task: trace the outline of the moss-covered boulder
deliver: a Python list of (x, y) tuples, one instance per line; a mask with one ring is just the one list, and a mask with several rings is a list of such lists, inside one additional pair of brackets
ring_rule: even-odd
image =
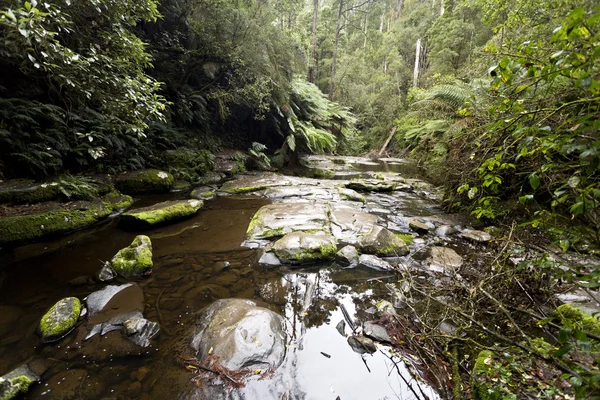
[(29, 180), (15, 180), (0, 185), (0, 203), (23, 204), (33, 204), (56, 199), (59, 194), (58, 182), (36, 183)]
[[(112, 202), (115, 198), (104, 198), (93, 201), (80, 201), (63, 204), (55, 203), (46, 203), (41, 207), (36, 207), (28, 213), (0, 218), (0, 245), (11, 245), (44, 239), (84, 228), (92, 225), (111, 214), (115, 208)], [(116, 203), (123, 205), (123, 198)]]
[(127, 247), (122, 249), (112, 258), (111, 263), (115, 272), (125, 277), (137, 277), (150, 274), (152, 271), (153, 264), (152, 255), (152, 246), (150, 238), (144, 235), (137, 235), (129, 247)]
[(216, 193), (210, 187), (202, 186), (204, 187), (200, 187), (193, 189), (189, 196), (189, 197), (193, 199), (202, 200), (210, 200), (215, 198), (216, 197)]
[(24, 393), (28, 391), (30, 385), (40, 379), (27, 365), (24, 365), (0, 377), (0, 400), (10, 400), (16, 398), (20, 393)]
[(383, 257), (402, 256), (409, 253), (409, 249), (405, 242), (390, 231), (385, 228), (375, 225), (371, 230), (360, 239), (358, 245), (362, 253), (371, 254)]
[(337, 251), (337, 240), (331, 235), (323, 232), (317, 233), (294, 232), (284, 236), (273, 244), (273, 252), (281, 261), (296, 264), (301, 264), (329, 260), (333, 260)]
[(68, 297), (60, 300), (47, 311), (41, 319), (39, 325), (39, 331), (44, 342), (49, 342), (58, 340), (72, 331), (78, 319), (81, 312), (81, 304), (78, 298), (72, 297)]
[(563, 304), (554, 311), (554, 316), (560, 319), (562, 325), (571, 329), (587, 331), (596, 335), (600, 335), (600, 322), (597, 318), (587, 314), (580, 309), (570, 304)]
[(163, 202), (147, 207), (131, 210), (122, 215), (122, 224), (135, 228), (147, 228), (172, 222), (189, 217), (197, 213), (203, 206), (203, 201), (199, 200), (173, 200)]
[(173, 175), (167, 172), (154, 169), (129, 172), (117, 176), (115, 180), (115, 187), (124, 194), (147, 194), (168, 192), (174, 184), (174, 179)]

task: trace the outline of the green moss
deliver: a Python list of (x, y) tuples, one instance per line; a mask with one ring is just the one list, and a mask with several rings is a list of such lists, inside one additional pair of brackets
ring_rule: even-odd
[(150, 227), (180, 219), (193, 215), (204, 206), (202, 200), (177, 200), (163, 202), (152, 206), (128, 211), (122, 215), (122, 222), (131, 226)]
[(563, 304), (554, 311), (554, 316), (560, 319), (562, 325), (568, 328), (582, 330), (598, 335), (600, 335), (600, 323), (597, 318), (591, 316), (585, 313), (581, 310), (569, 304)]
[(264, 231), (261, 236), (264, 238), (269, 238), (280, 237), (284, 235), (285, 234), (284, 229), (284, 227), (279, 227), (281, 228), (272, 229)]
[[(78, 298), (73, 297), (69, 297), (59, 301), (46, 312), (40, 321), (39, 330), (45, 340), (59, 338), (66, 334), (76, 323), (81, 311), (81, 304)], [(62, 313), (63, 314), (70, 311), (70, 315), (69, 318), (62, 320), (57, 319), (58, 315)]]
[(135, 237), (130, 246), (122, 249), (115, 255), (111, 261), (111, 263), (116, 272), (126, 277), (143, 275), (151, 272), (153, 266), (151, 241), (149, 237), (144, 235), (139, 235)]
[(1, 381), (0, 382), (0, 400), (10, 400), (15, 398), (19, 393), (23, 393), (27, 392), (29, 387), (34, 381), (26, 375), (21, 375)]
[(411, 245), (414, 243), (414, 236), (410, 234), (404, 233), (395, 233), (396, 236), (410, 246)]
[(255, 230), (260, 230), (262, 227), (264, 223), (260, 216), (260, 213), (257, 212), (253, 217), (250, 222), (247, 229), (246, 234), (248, 235), (252, 234)]
[(473, 370), (473, 382), (475, 390), (475, 398), (481, 400), (499, 400), (503, 398), (502, 393), (494, 390), (486, 381), (487, 379), (481, 377), (483, 376), (487, 377), (488, 375), (492, 374), (494, 369), (492, 365), (494, 353), (488, 350), (482, 350), (478, 355)]
[(0, 203), (25, 204), (33, 204), (56, 199), (58, 197), (59, 193), (58, 183), (52, 182), (37, 184), (32, 181), (26, 180), (16, 180), (0, 186)]
[(117, 176), (115, 183), (115, 185), (122, 193), (129, 194), (163, 193), (170, 190), (174, 182), (174, 178), (172, 174), (166, 172), (153, 169), (131, 172), (130, 172)]
[(534, 338), (534, 339), (530, 341), (530, 343), (531, 347), (539, 353), (545, 356), (546, 357), (551, 357), (553, 353), (557, 350), (557, 348), (551, 344), (547, 342), (542, 338)]
[(72, 203), (62, 206), (56, 205), (56, 208), (36, 214), (20, 215), (0, 218), (0, 244), (4, 245), (35, 240), (76, 230), (86, 227), (109, 215), (113, 210), (112, 204), (108, 202), (97, 201), (95, 202), (82, 202)]
[(261, 185), (257, 186), (243, 187), (235, 187), (229, 188), (222, 190), (224, 192), (230, 194), (241, 194), (253, 192), (267, 189), (267, 186)]
[(343, 159), (338, 159), (336, 158), (332, 159), (332, 161), (334, 164), (342, 165), (345, 165), (346, 163), (347, 162)]
[(332, 178), (335, 174), (335, 172), (318, 168), (316, 168), (312, 170), (312, 174), (311, 175), (315, 178), (321, 178), (328, 179)]
[(215, 197), (216, 197), (216, 192), (212, 191), (206, 191), (202, 188), (198, 188), (200, 189), (195, 189), (191, 192), (189, 197), (194, 199), (207, 200), (211, 199)]

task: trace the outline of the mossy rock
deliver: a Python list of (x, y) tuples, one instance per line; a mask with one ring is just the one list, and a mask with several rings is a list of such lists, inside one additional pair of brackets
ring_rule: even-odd
[(114, 211), (118, 211), (129, 208), (133, 204), (133, 200), (131, 196), (127, 195), (123, 195), (117, 192), (111, 192), (106, 196), (106, 200), (110, 203)]
[(0, 185), (0, 203), (23, 204), (33, 204), (57, 199), (59, 195), (58, 182), (36, 183), (29, 180), (16, 180), (14, 181), (10, 181), (4, 184)]
[(48, 203), (43, 207), (30, 214), (18, 215), (0, 218), (0, 245), (12, 245), (44, 239), (85, 228), (92, 225), (111, 214), (114, 208), (112, 202), (105, 198), (92, 201), (77, 201), (64, 204), (54, 203)]
[(332, 235), (321, 232), (321, 233), (294, 232), (286, 235), (274, 243), (273, 248), (273, 252), (281, 261), (296, 264), (300, 264), (311, 263), (320, 261), (333, 260), (337, 252), (337, 241)]
[(126, 226), (134, 228), (148, 228), (180, 220), (191, 216), (197, 213), (203, 206), (203, 201), (199, 200), (174, 200), (163, 202), (147, 207), (131, 210), (122, 215), (122, 223)]
[(190, 198), (200, 200), (210, 200), (215, 198), (216, 197), (216, 193), (209, 188), (207, 187), (201, 187), (193, 190), (192, 191), (189, 196)]
[(128, 247), (122, 249), (112, 258), (111, 263), (114, 270), (119, 274), (125, 277), (137, 277), (150, 274), (152, 271), (153, 264), (152, 255), (152, 246), (150, 238), (144, 235), (138, 235)]
[(24, 365), (0, 377), (0, 400), (10, 400), (16, 398), (21, 393), (27, 392), (31, 384), (37, 381), (41, 378), (35, 374), (27, 365)]
[(492, 386), (486, 383), (486, 377), (494, 371), (492, 366), (494, 353), (489, 350), (482, 350), (478, 355), (473, 368), (473, 381), (475, 392), (475, 398), (481, 400), (503, 400), (503, 394), (493, 389)]
[(562, 325), (568, 328), (586, 331), (600, 336), (600, 321), (596, 318), (587, 314), (579, 308), (577, 308), (570, 304), (563, 304), (554, 311), (554, 316), (560, 319)]
[(403, 256), (409, 253), (408, 247), (404, 241), (393, 233), (385, 228), (375, 225), (371, 230), (360, 239), (358, 245), (362, 253), (373, 254), (382, 257)]
[(40, 320), (39, 331), (44, 342), (49, 342), (58, 340), (68, 334), (74, 327), (79, 317), (81, 310), (81, 304), (78, 298), (72, 297), (67, 297), (59, 301), (48, 310)]
[(174, 184), (174, 179), (173, 175), (167, 172), (153, 169), (129, 172), (117, 176), (115, 182), (115, 187), (121, 192), (127, 194), (147, 194), (168, 192)]
[(191, 188), (191, 184), (189, 182), (182, 180), (176, 180), (173, 185), (171, 191), (174, 192), (183, 192), (188, 190)]

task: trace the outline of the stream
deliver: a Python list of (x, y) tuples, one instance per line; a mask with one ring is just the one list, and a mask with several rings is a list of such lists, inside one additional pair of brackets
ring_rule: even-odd
[[(309, 174), (320, 178), (290, 177), (265, 173), (251, 173), (224, 184), (215, 199), (206, 201), (202, 210), (193, 217), (173, 224), (140, 232), (121, 230), (118, 217), (94, 228), (72, 234), (53, 241), (33, 244), (14, 249), (11, 262), (3, 265), (0, 285), (0, 376), (26, 362), (38, 363), (43, 372), (41, 380), (21, 396), (26, 399), (196, 399), (417, 399), (405, 381), (418, 388), (419, 398), (441, 398), (426, 381), (413, 379), (406, 364), (381, 343), (373, 354), (357, 354), (336, 327), (343, 319), (342, 304), (353, 319), (361, 322), (375, 320), (375, 308), (378, 300), (388, 300), (400, 306), (386, 284), (399, 281), (396, 272), (374, 270), (363, 266), (344, 268), (332, 261), (299, 266), (269, 266), (258, 263), (264, 248), (269, 248), (267, 241), (249, 239), (245, 233), (256, 211), (269, 204), (295, 204), (323, 202), (341, 209), (352, 208), (376, 216), (377, 224), (393, 232), (411, 236), (410, 254), (388, 260), (398, 268), (416, 264), (435, 268), (425, 250), (435, 245), (454, 249), (472, 269), (477, 269), (477, 246), (451, 233), (464, 229), (465, 222), (461, 216), (443, 214), (436, 189), (422, 180), (418, 169), (402, 160), (388, 159), (373, 161), (361, 158), (313, 156), (302, 159)], [(57, 342), (42, 344), (36, 330), (42, 315), (61, 298), (71, 296), (82, 299), (107, 285), (91, 278), (119, 249), (128, 246), (137, 233), (148, 235), (152, 241), (154, 268), (150, 277), (136, 282), (143, 291), (144, 318), (159, 323), (161, 330), (152, 345), (135, 355), (116, 355), (118, 345), (110, 335), (93, 337), (87, 344), (80, 335), (73, 333)], [(273, 375), (260, 379), (251, 378), (243, 388), (227, 389), (202, 379), (177, 359), (184, 353), (198, 313), (216, 300), (227, 298), (248, 299), (284, 317), (286, 328), (285, 358)], [(139, 198), (133, 207), (140, 207), (166, 200), (187, 198), (181, 193)], [(353, 179), (367, 186), (353, 186), (360, 200), (338, 196), (337, 188)], [(419, 235), (408, 226), (415, 217), (430, 228), (429, 233)], [(398, 185), (388, 191), (384, 186), (391, 182)], [(443, 273), (435, 282), (443, 285)], [(224, 190), (243, 186), (245, 190)]]

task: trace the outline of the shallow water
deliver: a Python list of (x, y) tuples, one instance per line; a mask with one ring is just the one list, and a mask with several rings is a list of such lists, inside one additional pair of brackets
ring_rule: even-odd
[[(257, 265), (258, 250), (241, 247), (248, 224), (255, 212), (270, 201), (256, 196), (230, 196), (208, 201), (202, 211), (192, 218), (172, 225), (143, 232), (151, 237), (155, 264), (152, 276), (138, 283), (144, 292), (145, 317), (162, 325), (156, 346), (140, 356), (115, 358), (108, 354), (105, 361), (90, 361), (72, 350), (81, 345), (73, 334), (54, 344), (40, 344), (36, 331), (40, 316), (59, 299), (68, 296), (84, 297), (105, 286), (98, 283), (73, 285), (68, 282), (82, 276), (92, 276), (98, 272), (102, 261), (108, 260), (120, 249), (128, 245), (136, 234), (118, 228), (118, 218), (98, 228), (50, 242), (26, 246), (13, 251), (14, 262), (4, 265), (5, 276), (0, 288), (0, 376), (35, 356), (44, 360), (48, 368), (39, 384), (33, 386), (23, 398), (32, 399), (111, 398), (136, 399), (214, 398), (210, 397), (193, 397), (192, 375), (178, 360), (190, 338), (189, 330), (194, 322), (194, 314), (218, 298), (238, 297), (250, 299), (283, 315), (288, 322), (288, 342), (286, 358), (273, 380), (280, 383), (251, 380), (240, 396), (247, 399), (282, 398), (280, 390), (288, 391), (288, 399), (410, 399), (414, 397), (398, 374), (394, 362), (386, 357), (387, 348), (363, 358), (352, 350), (335, 326), (343, 319), (340, 305), (344, 304), (352, 316), (364, 321), (375, 319), (371, 311), (377, 300), (391, 297), (384, 284), (397, 279), (388, 273), (360, 269), (344, 270), (331, 263), (301, 269), (291, 268), (266, 269)], [(395, 193), (383, 195), (369, 194), (366, 209), (389, 211), (393, 215), (381, 219), (382, 225), (395, 225), (397, 231), (405, 231), (409, 215), (440, 213), (435, 203), (413, 194)], [(182, 195), (147, 197), (135, 203), (139, 207)], [(387, 163), (390, 172), (401, 172), (407, 167), (398, 163)], [(374, 166), (349, 164), (367, 171), (380, 171), (382, 165)], [(421, 387), (430, 398), (438, 398), (434, 391), (422, 382)], [(138, 385), (135, 374), (145, 368), (150, 370)], [(408, 381), (410, 376), (403, 363), (398, 362), (398, 367)], [(108, 335), (96, 341), (100, 348), (111, 339)]]

